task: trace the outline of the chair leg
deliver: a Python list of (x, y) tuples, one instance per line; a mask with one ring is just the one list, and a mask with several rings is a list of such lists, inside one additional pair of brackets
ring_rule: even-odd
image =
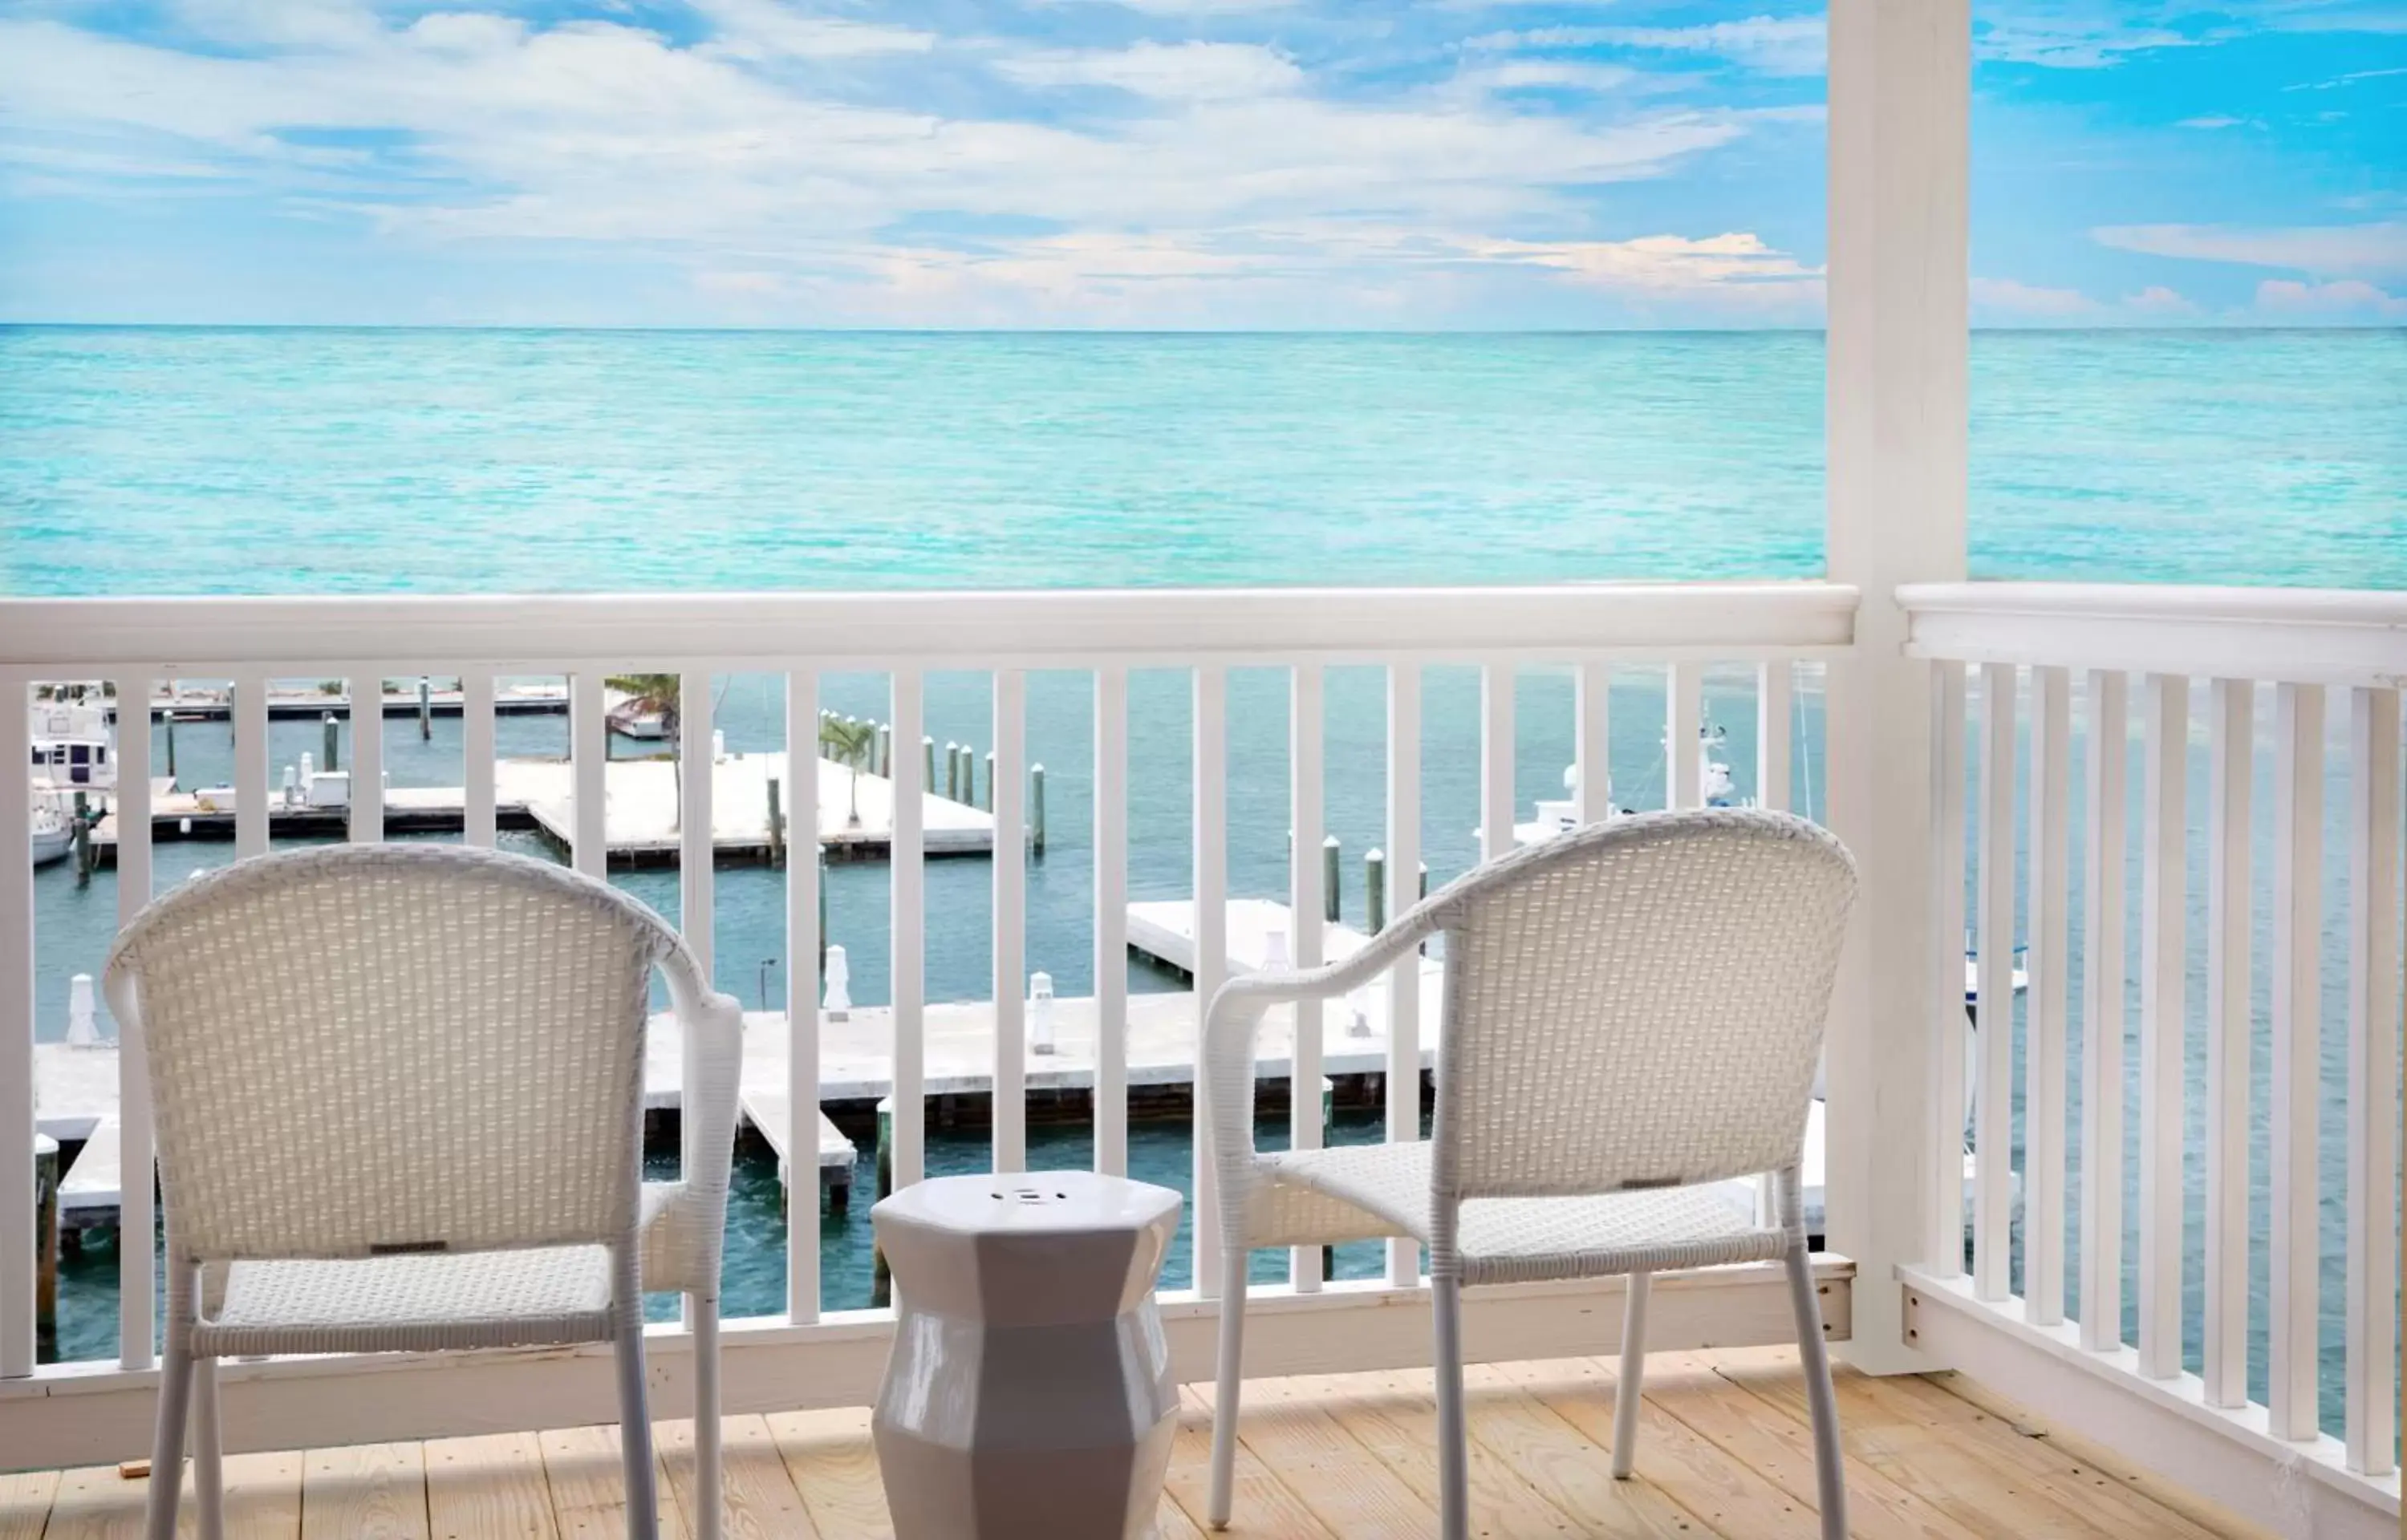
[(193, 1388), (194, 1363), (188, 1347), (180, 1339), (181, 1334), (171, 1326), (163, 1357), (152, 1461), (148, 1491), (147, 1540), (174, 1540), (177, 1528), (187, 1427)]
[(1213, 1420), (1212, 1461), (1207, 1521), (1214, 1530), (1226, 1530), (1231, 1520), (1233, 1497), (1233, 1471), (1242, 1386), (1242, 1353), (1249, 1252), (1241, 1245), (1224, 1243), (1216, 1395)]
[(622, 1322), (614, 1342), (620, 1384), (623, 1478), (626, 1500), (627, 1529), (630, 1540), (657, 1540), (657, 1492), (645, 1379), (645, 1365), (640, 1316), (631, 1326)]
[(1628, 1479), (1632, 1474), (1641, 1406), (1645, 1349), (1646, 1312), (1652, 1275), (1639, 1272), (1629, 1275), (1614, 1427), (1611, 1474), (1617, 1479)]
[(1809, 1255), (1802, 1244), (1792, 1250), (1786, 1262), (1799, 1336), (1801, 1363), (1813, 1423), (1821, 1526), (1823, 1540), (1845, 1540), (1847, 1530), (1843, 1454), (1834, 1392)]
[(1464, 1401), (1462, 1349), (1460, 1339), (1460, 1279), (1454, 1276), (1432, 1278), (1434, 1328), (1434, 1363), (1440, 1470), (1442, 1540), (1468, 1540), (1468, 1437)]
[(193, 1370), (192, 1457), (199, 1540), (223, 1540), (224, 1521), (221, 1438), (220, 1427), (217, 1361), (212, 1355), (199, 1357)]
[(719, 1374), (719, 1310), (715, 1293), (688, 1295), (695, 1357), (695, 1485), (697, 1507), (696, 1540), (720, 1540), (723, 1530), (723, 1476)]

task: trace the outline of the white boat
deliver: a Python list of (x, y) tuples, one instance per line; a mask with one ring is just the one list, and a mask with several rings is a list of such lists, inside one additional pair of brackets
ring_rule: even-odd
[(32, 866), (38, 868), (64, 859), (73, 849), (73, 827), (71, 817), (51, 799), (36, 792), (33, 799), (31, 816)]
[(655, 710), (643, 710), (640, 698), (621, 695), (614, 691), (605, 709), (605, 721), (609, 731), (617, 736), (638, 741), (659, 741), (668, 736), (664, 713)]
[(29, 709), (33, 778), (37, 785), (107, 790), (116, 785), (118, 768), (108, 708), (97, 685), (71, 685), (58, 698), (35, 702)]

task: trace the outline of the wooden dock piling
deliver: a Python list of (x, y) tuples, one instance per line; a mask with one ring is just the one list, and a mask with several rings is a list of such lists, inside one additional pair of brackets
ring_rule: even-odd
[(421, 675), (418, 685), (418, 707), (421, 742), (430, 742), (432, 737), (432, 685), (430, 676)]
[(89, 886), (94, 864), (94, 855), (93, 840), (93, 819), (87, 792), (79, 789), (73, 794), (72, 813), (72, 834), (78, 886)]
[(1365, 855), (1365, 929), (1374, 936), (1384, 929), (1386, 922), (1386, 860), (1382, 851), (1374, 848)]
[(333, 772), (340, 769), (337, 720), (334, 713), (328, 712), (321, 717), (322, 742), (321, 766), (326, 772)]
[(1326, 837), (1323, 842), (1323, 876), (1324, 917), (1329, 923), (1338, 923), (1341, 918), (1342, 846), (1339, 838), (1333, 834)]
[(766, 783), (768, 860), (772, 867), (781, 867), (785, 860), (785, 837), (784, 821), (780, 804), (781, 783), (777, 777), (770, 777)]
[(36, 1332), (37, 1359), (55, 1359), (57, 1351), (57, 1321), (59, 1288), (59, 1189), (61, 1171), (60, 1149), (56, 1140), (38, 1133), (35, 1136), (36, 1235)]
[(996, 760), (993, 751), (988, 751), (984, 756), (986, 774), (986, 792), (982, 806), (985, 811), (991, 812), (995, 805), (995, 786)]
[(1029, 795), (1032, 847), (1034, 855), (1043, 855), (1046, 847), (1047, 838), (1045, 786), (1046, 769), (1041, 763), (1032, 764), (1029, 772)]

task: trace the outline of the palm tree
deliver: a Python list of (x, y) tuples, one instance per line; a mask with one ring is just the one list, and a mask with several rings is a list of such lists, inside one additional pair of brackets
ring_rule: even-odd
[(819, 742), (821, 748), (833, 751), (830, 756), (850, 767), (851, 803), (847, 820), (850, 827), (859, 827), (862, 822), (858, 810), (858, 794), (862, 763), (876, 742), (876, 728), (873, 723), (829, 715), (821, 718)]
[[(681, 813), (682, 799), (680, 721), (681, 717), (681, 675), (673, 673), (616, 675), (605, 678), (605, 688), (619, 691), (630, 698), (624, 707), (633, 716), (656, 713), (662, 718), (662, 735), (669, 744), (677, 807)], [(607, 736), (605, 732), (605, 757), (607, 753)]]

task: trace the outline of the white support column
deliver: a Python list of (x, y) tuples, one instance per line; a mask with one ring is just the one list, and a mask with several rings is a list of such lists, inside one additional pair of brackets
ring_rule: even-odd
[(1903, 657), (1907, 619), (1892, 597), (1898, 584), (1965, 577), (1970, 0), (1834, 0), (1830, 12), (1829, 138), (1828, 576), (1861, 590), (1853, 649), (1830, 666), (1826, 726), (1830, 825), (1858, 857), (1860, 885), (1829, 1031), (1828, 1246), (1858, 1263), (1852, 1340), (1839, 1349), (1856, 1365), (1877, 1374), (1929, 1366), (1903, 1344), (1902, 1296), (1892, 1269), (1922, 1259), (1927, 1244), (1926, 1161), (1897, 1160), (1898, 1151), (1927, 1148), (1931, 948), (1959, 940), (1933, 935), (1928, 898), (1932, 839), (1928, 665)]

